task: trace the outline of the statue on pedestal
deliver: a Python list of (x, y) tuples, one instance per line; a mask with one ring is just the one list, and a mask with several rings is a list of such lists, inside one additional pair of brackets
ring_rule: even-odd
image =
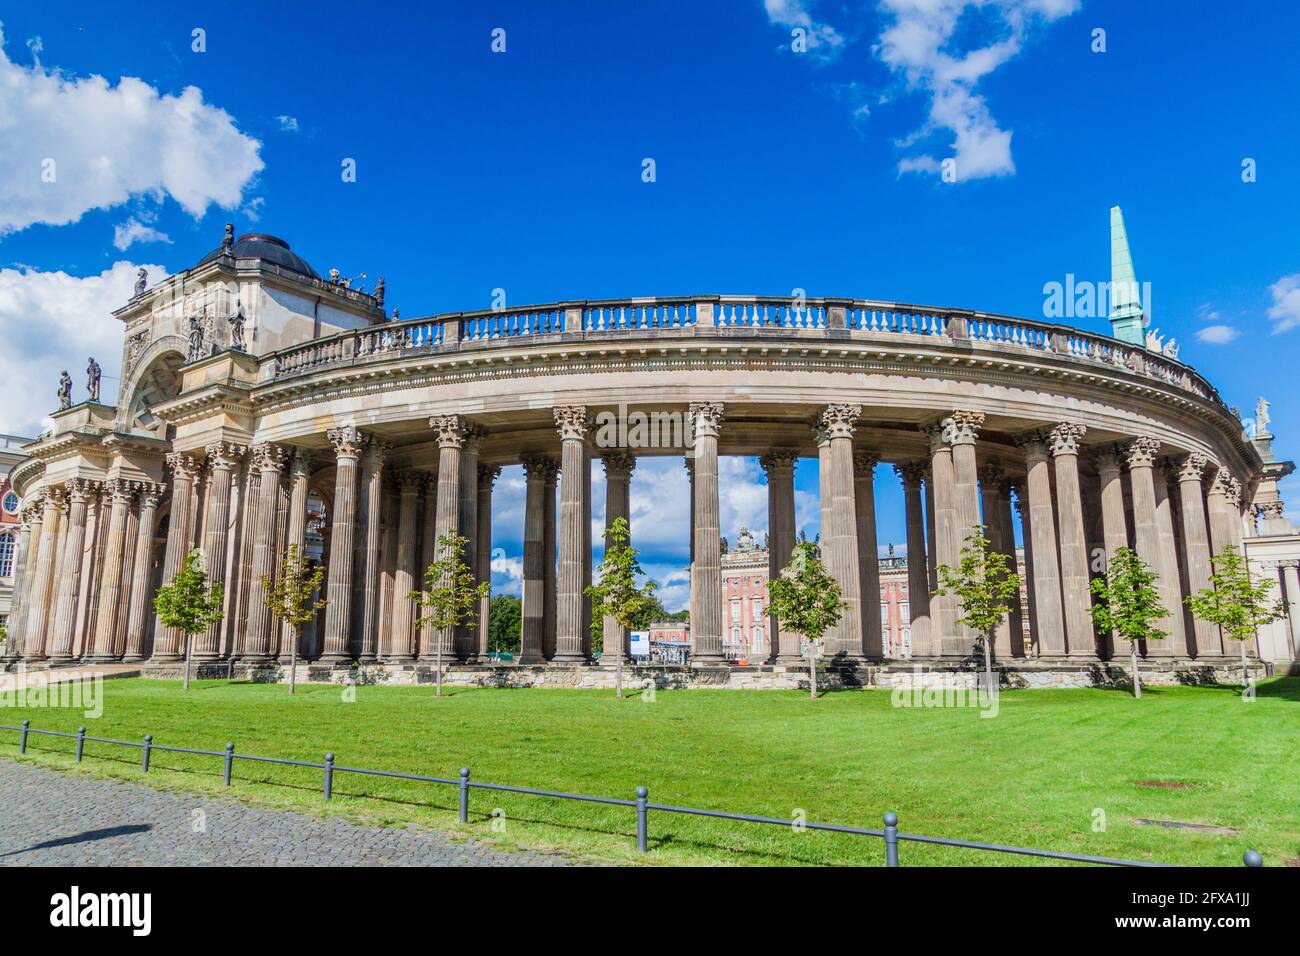
[(228, 317), (230, 333), (230, 350), (241, 351), (246, 351), (244, 336), (244, 327), (246, 319), (241, 301), (237, 299), (235, 313)]
[(1263, 434), (1268, 434), (1268, 426), (1271, 421), (1269, 410), (1270, 404), (1264, 397), (1260, 397), (1257, 402), (1255, 413), (1255, 433), (1257, 436)]
[(65, 409), (71, 407), (72, 379), (66, 369), (61, 372), (58, 389), (59, 409)]
[(225, 226), (225, 230), (221, 248), (222, 254), (230, 254), (234, 239), (234, 231), (233, 224), (227, 223)]
[(89, 401), (98, 403), (100, 395), (101, 368), (94, 358), (90, 356), (87, 371), (88, 378), (87, 385)]
[(138, 269), (137, 277), (134, 288), (134, 293), (133, 297), (138, 297), (144, 294), (147, 286), (147, 270), (142, 267)]
[(385, 292), (385, 279), (381, 276), (377, 281), (374, 293), (374, 297), (377, 303), (381, 308), (384, 306)]
[(199, 316), (192, 315), (189, 319), (188, 347), (187, 362), (194, 362), (204, 357), (205, 345), (203, 323)]

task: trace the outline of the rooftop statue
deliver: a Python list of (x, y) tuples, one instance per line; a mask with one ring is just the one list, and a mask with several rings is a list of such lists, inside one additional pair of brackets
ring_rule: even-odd
[(230, 333), (230, 350), (245, 351), (244, 328), (246, 320), (241, 301), (237, 298), (236, 305), (236, 311), (228, 317)]
[(754, 537), (747, 527), (742, 526), (739, 533), (736, 546), (738, 551), (751, 551), (755, 549), (755, 541)]
[(1268, 433), (1268, 426), (1271, 421), (1269, 410), (1270, 404), (1264, 397), (1260, 397), (1257, 401), (1255, 415), (1255, 435)]
[(340, 271), (336, 268), (331, 268), (328, 272), (330, 284), (339, 284), (340, 280)]
[(232, 223), (226, 223), (225, 228), (224, 235), (221, 248), (222, 252), (228, 254), (230, 251), (234, 241), (234, 228)]
[(144, 294), (147, 286), (147, 270), (142, 267), (138, 269), (137, 277), (134, 288), (134, 297), (138, 297)]
[(58, 391), (59, 403), (60, 409), (66, 409), (71, 407), (72, 381), (71, 377), (67, 371), (63, 370), (60, 376)]
[(189, 319), (188, 347), (187, 362), (193, 362), (203, 358), (205, 344), (203, 320), (198, 316), (192, 315)]
[(385, 292), (385, 280), (382, 276), (377, 279), (374, 293), (374, 297), (378, 305), (382, 308), (384, 304)]
[(90, 356), (87, 371), (88, 378), (87, 385), (89, 401), (98, 402), (100, 396), (101, 368), (94, 358)]

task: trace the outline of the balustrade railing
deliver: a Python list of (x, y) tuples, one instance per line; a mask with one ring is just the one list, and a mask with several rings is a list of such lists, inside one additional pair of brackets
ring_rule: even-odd
[(675, 298), (640, 298), (573, 302), (437, 315), (346, 332), (283, 349), (270, 356), (266, 378), (272, 381), (394, 353), (474, 349), (525, 340), (545, 341), (549, 337), (597, 338), (604, 335), (749, 334), (761, 329), (792, 334), (848, 335), (850, 339), (905, 337), (935, 340), (936, 344), (964, 342), (981, 349), (1051, 353), (1078, 360), (1122, 368), (1186, 390), (1203, 399), (1223, 405), (1217, 393), (1203, 378), (1174, 358), (1104, 336), (1054, 324), (999, 315), (867, 300), (726, 296), (695, 296)]

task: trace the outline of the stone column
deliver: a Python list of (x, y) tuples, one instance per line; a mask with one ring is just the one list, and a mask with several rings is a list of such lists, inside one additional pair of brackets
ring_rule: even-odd
[[(930, 436), (931, 453), (930, 484), (933, 496), (932, 581), (937, 581), (937, 568), (942, 565), (954, 569), (959, 565), (960, 543), (951, 438), (953, 433), (940, 422), (926, 428)], [(931, 647), (939, 656), (966, 658), (971, 652), (967, 641), (956, 623), (959, 614), (954, 595), (937, 595), (938, 586), (931, 586)]]
[(129, 611), (133, 602), (132, 584), (134, 580), (134, 564), (139, 527), (139, 482), (128, 482), (132, 501), (128, 508), (123, 547), (123, 566), (119, 602), (121, 606), (116, 615), (113, 640), (114, 658), (120, 660), (125, 653)]
[[(459, 532), (465, 539), (464, 560), (477, 579), (478, 487), (478, 460), (480, 444), (484, 431), (481, 426), (467, 422), (465, 441), (461, 451), (460, 508), (458, 523)], [(458, 659), (465, 661), (474, 661), (477, 638), (477, 625), (464, 625), (457, 629), (456, 640), (456, 654)]]
[(854, 456), (854, 499), (856, 518), (856, 534), (858, 547), (863, 635), (862, 648), (865, 657), (872, 660), (883, 660), (885, 653), (884, 635), (880, 609), (880, 575), (874, 492), (874, 469), (881, 457), (876, 451), (859, 451)]
[(547, 661), (556, 653), (558, 616), (557, 611), (557, 506), (559, 463), (553, 459), (548, 459), (544, 468), (542, 562), (544, 609), (543, 617), (544, 625), (542, 652)]
[(525, 519), (523, 541), (521, 649), (519, 663), (526, 666), (544, 662), (545, 617), (547, 611), (544, 589), (544, 528), (545, 476), (550, 469), (551, 462), (544, 456), (532, 455), (522, 458), (526, 481)]
[(1288, 614), (1288, 620), (1279, 622), (1278, 628), (1285, 636), (1289, 625), (1287, 656), (1293, 660), (1300, 657), (1300, 561), (1291, 560), (1283, 563), (1281, 568)]
[[(630, 524), (630, 478), (635, 466), (634, 456), (624, 452), (615, 452), (602, 456), (606, 483), (606, 507), (605, 511), (606, 529), (604, 543), (607, 552), (611, 544), (610, 529), (615, 520), (622, 518)], [(606, 615), (602, 623), (603, 641), (602, 665), (613, 666), (620, 661), (630, 661), (630, 630), (623, 627), (611, 616)]]
[(36, 562), (28, 597), (28, 608), (24, 625), (24, 659), (30, 662), (46, 660), (47, 629), (50, 617), (50, 602), (55, 551), (65, 493), (62, 488), (49, 488), (44, 491), (40, 533), (38, 538)]
[(1014, 509), (1021, 521), (1025, 564), (1024, 583), (1029, 623), (1030, 643), (1025, 649), (1025, 657), (1037, 657), (1038, 653), (1037, 645), (1039, 630), (1037, 619), (1037, 607), (1034, 582), (1034, 570), (1032, 520), (1028, 504), (1026, 481), (1012, 480), (1010, 489), (1014, 495)]
[(387, 644), (384, 650), (385, 659), (394, 663), (407, 663), (414, 660), (413, 632), (415, 607), (410, 595), (416, 588), (418, 496), (422, 476), (416, 473), (407, 472), (397, 475), (399, 494), (399, 508), (397, 532), (397, 549), (393, 579), (393, 610)]
[(1032, 569), (1038, 651), (1041, 658), (1063, 658), (1066, 652), (1066, 638), (1058, 558), (1056, 526), (1053, 511), (1048, 459), (1048, 436), (1036, 432), (1021, 438), (1018, 442), (1024, 450), (1028, 475), (1026, 480), (1033, 564)]
[(107, 483), (106, 488), (111, 500), (111, 512), (102, 573), (100, 598), (92, 648), (87, 656), (89, 661), (110, 661), (115, 659), (115, 633), (122, 593), (122, 572), (127, 547), (126, 534), (127, 517), (130, 509), (132, 490), (128, 482), (115, 478)]
[(724, 412), (722, 403), (690, 403), (688, 411), (693, 437), (694, 560), (691, 579), (693, 616), (691, 623), (692, 662), (707, 666), (722, 664), (722, 647), (721, 547), (718, 475), (718, 435)]
[(21, 525), (14, 552), (13, 561), (14, 574), (13, 601), (8, 621), (8, 636), (4, 661), (16, 661), (22, 657), (25, 611), (34, 565), (36, 546), (39, 539), (40, 517), (39, 494), (25, 502), (21, 512)]
[(85, 547), (87, 508), (90, 497), (98, 494), (98, 484), (84, 479), (73, 479), (68, 483), (69, 499), (68, 531), (63, 546), (62, 572), (57, 584), (56, 608), (49, 657), (52, 664), (70, 661), (73, 657), (74, 627), (77, 615), (77, 602), (81, 581), (82, 558)]
[(835, 404), (827, 407), (822, 413), (819, 424), (829, 458), (828, 483), (821, 488), (822, 515), (826, 522), (822, 530), (822, 542), (827, 570), (839, 586), (843, 603), (840, 621), (826, 632), (825, 657), (827, 661), (856, 662), (864, 659), (862, 594), (861, 589), (862, 578), (857, 530), (852, 437), (861, 406)]
[[(1133, 513), (1135, 551), (1146, 566), (1158, 576), (1157, 586), (1162, 598), (1162, 603), (1172, 616), (1164, 619), (1156, 626), (1163, 630), (1170, 631), (1174, 617), (1181, 622), (1183, 610), (1171, 599), (1168, 591), (1157, 519), (1157, 503), (1153, 468), (1161, 444), (1154, 438), (1139, 437), (1132, 442), (1127, 450)], [(1169, 656), (1168, 638), (1147, 642), (1146, 656)]]
[(254, 537), (246, 634), (240, 658), (251, 663), (264, 663), (271, 660), (275, 654), (271, 639), (272, 620), (262, 580), (275, 577), (275, 534), (280, 480), (287, 458), (286, 449), (270, 443), (260, 443), (252, 447), (252, 459), (259, 476), (254, 526)]
[(1231, 488), (1232, 476), (1225, 468), (1219, 467), (1206, 495), (1211, 551), (1212, 555), (1217, 555), (1233, 543), (1233, 524), (1239, 524), (1239, 517), (1228, 501)]
[(1061, 580), (1068, 657), (1081, 660), (1096, 660), (1098, 656), (1091, 613), (1090, 578), (1078, 463), (1079, 442), (1086, 432), (1085, 426), (1074, 423), (1060, 423), (1050, 432), (1051, 448), (1055, 469)]
[(924, 462), (912, 461), (893, 466), (903, 483), (907, 542), (908, 574), (908, 588), (912, 657), (916, 659), (937, 656), (940, 649), (931, 640), (931, 609), (922, 484), (927, 468)]
[[(422, 476), (423, 481), (422, 490), (423, 494), (421, 526), (421, 539), (419, 563), (416, 575), (416, 586), (426, 594), (426, 570), (436, 559), (437, 507), (437, 472), (425, 472)], [(426, 649), (429, 645), (431, 634), (417, 624), (415, 631), (415, 653), (418, 661), (427, 659)], [(415, 612), (416, 618), (423, 612), (418, 607)]]
[(1159, 535), (1162, 583), (1166, 590), (1166, 605), (1170, 611), (1170, 617), (1163, 620), (1162, 626), (1168, 631), (1169, 637), (1159, 642), (1160, 646), (1157, 650), (1178, 657), (1187, 657), (1188, 649), (1185, 621), (1188, 612), (1183, 603), (1183, 591), (1172, 501), (1169, 494), (1169, 461), (1165, 458), (1152, 473), (1156, 507), (1156, 521)]
[(593, 623), (592, 600), (588, 595), (587, 590), (592, 584), (592, 563), (593, 557), (592, 534), (592, 490), (591, 471), (592, 459), (590, 442), (584, 442), (583, 447), (582, 478), (583, 483), (582, 550), (583, 559), (582, 566), (582, 616), (583, 654), (585, 659), (590, 660), (592, 655), (592, 631)]
[[(167, 586), (179, 571), (188, 552), (188, 544), (192, 518), (191, 512), (193, 485), (201, 466), (201, 461), (186, 454), (172, 453), (165, 458), (172, 473), (170, 495), (171, 499), (167, 541), (162, 570), (161, 584)], [(176, 629), (164, 627), (156, 621), (153, 660), (160, 662), (176, 662), (182, 658), (181, 635)]]
[(138, 486), (139, 502), (139, 514), (132, 566), (131, 599), (125, 639), (124, 662), (140, 662), (147, 658), (146, 645), (148, 624), (151, 618), (153, 559), (153, 546), (157, 509), (165, 490), (161, 484), (143, 483)]
[[(492, 522), (492, 497), (494, 485), (502, 470), (499, 466), (479, 465), (477, 471), (477, 526), (475, 539), (476, 545), (476, 579), (480, 582), (491, 582)], [(480, 598), (475, 628), (476, 632), (476, 657), (480, 662), (487, 661), (489, 654), (491, 593)]]
[[(289, 499), (288, 522), (285, 541), (285, 550), (296, 548), (300, 560), (306, 561), (305, 545), (310, 476), (312, 467), (312, 458), (299, 448), (293, 452), (289, 466)], [(294, 629), (288, 624), (282, 625), (279, 659), (282, 664), (290, 664), (292, 644), (295, 639)], [(306, 648), (299, 646), (297, 650), (297, 658), (300, 662), (305, 656)], [(304, 634), (313, 625), (309, 624), (304, 627)], [(313, 594), (313, 601), (317, 599)]]
[[(693, 459), (688, 457), (684, 460), (683, 465), (688, 477), (689, 517), (689, 543), (688, 578), (692, 585), (688, 597), (688, 614), (690, 622), (694, 622), (698, 618), (697, 607), (698, 594), (693, 585), (695, 576), (696, 510), (695, 485), (695, 464)], [(689, 625), (693, 631), (694, 624)]]
[[(1100, 479), (1100, 499), (1104, 547), (1108, 565), (1119, 549), (1128, 547), (1128, 532), (1121, 473), (1122, 448), (1116, 444), (1095, 450), (1094, 455)], [(1103, 635), (1100, 640), (1103, 656), (1113, 658), (1122, 654), (1125, 648), (1119, 647), (1115, 634)]]
[[(431, 417), (429, 424), (437, 435), (440, 451), (439, 455), (435, 539), (436, 556), (439, 561), (447, 556), (441, 542), (444, 537), (450, 540), (460, 535), (459, 523), (462, 489), (461, 453), (465, 442), (467, 431), (463, 421), (457, 414)], [(455, 628), (443, 628), (429, 633), (424, 652), (426, 661), (435, 661), (440, 649), (443, 665), (455, 659)]]
[[(1006, 484), (1004, 468), (995, 464), (987, 464), (979, 469), (979, 484), (983, 517), (990, 551), (1004, 555), (1008, 554), (1008, 538), (1011, 542), (1011, 568), (1015, 570), (1014, 547), (1014, 535), (1009, 519), (1009, 504), (1005, 509), (1002, 500), (1002, 494)], [(995, 632), (992, 651), (995, 659), (1000, 661), (1011, 658), (1012, 614), (1009, 612), (1000, 622)], [(1018, 619), (1018, 602), (1012, 610)]]
[[(1206, 456), (1194, 452), (1184, 459), (1179, 469), (1178, 477), (1189, 592), (1193, 594), (1210, 587), (1211, 571), (1211, 557), (1202, 486), (1202, 475), (1207, 462)], [(1222, 653), (1221, 637), (1216, 626), (1195, 617), (1194, 622), (1194, 640), (1196, 657)]]
[(72, 651), (74, 660), (80, 660), (93, 654), (96, 624), (98, 619), (99, 600), (102, 571), (106, 562), (105, 548), (107, 544), (111, 499), (103, 484), (98, 482), (88, 504), (88, 516), (82, 557), (80, 591), (73, 605), (77, 608), (73, 626), (73, 644)]
[(951, 446), (954, 477), (954, 508), (956, 520), (956, 539), (958, 558), (967, 538), (981, 521), (977, 463), (975, 446), (979, 430), (985, 419), (984, 413), (957, 410), (942, 423)]
[[(799, 454), (795, 451), (775, 451), (765, 454), (760, 460), (767, 476), (769, 527), (769, 579), (775, 579), (788, 564), (795, 544), (795, 523), (794, 470)], [(800, 634), (790, 631), (783, 631), (774, 616), (769, 616), (769, 629), (772, 659), (786, 663), (800, 662)]]
[[(1003, 553), (1008, 559), (1009, 567), (1021, 577), (1015, 539), (1012, 512), (1012, 482), (1004, 478), (998, 484), (998, 491), (996, 504), (998, 524), (1001, 528)], [(1023, 658), (1027, 655), (1024, 640), (1025, 627), (1020, 597), (1019, 588), (1007, 617), (1008, 647), (1003, 651), (1013, 658)]]
[(352, 607), (357, 470), (362, 449), (367, 437), (355, 427), (348, 426), (328, 431), (327, 436), (335, 448), (337, 470), (333, 506), (331, 510), (330, 556), (327, 571), (327, 600), (324, 645), (321, 661), (332, 665), (351, 659)]
[[(226, 578), (226, 566), (229, 538), (232, 477), (247, 449), (242, 446), (226, 442), (209, 444), (205, 449), (210, 466), (206, 527), (203, 543), (203, 548), (210, 582), (224, 582)], [(193, 659), (200, 662), (218, 659), (221, 653), (223, 631), (226, 626), (227, 616), (211, 625), (205, 634), (196, 637), (193, 649)], [(231, 595), (226, 594), (228, 608)]]
[(931, 624), (931, 642), (935, 657), (940, 654), (940, 623), (936, 614), (937, 604), (933, 595), (937, 588), (937, 532), (936, 509), (934, 493), (934, 477), (929, 461), (925, 466), (924, 502), (926, 537), (926, 562), (928, 578), (928, 592), (930, 596)]
[(589, 425), (585, 406), (556, 406), (553, 413), (562, 440), (559, 539), (559, 567), (557, 585), (557, 641), (554, 661), (558, 663), (586, 663), (582, 628), (584, 605), (582, 590), (585, 578), (584, 561), (589, 565), (590, 559), (583, 546), (586, 537), (583, 525), (586, 509), (584, 495), (587, 485), (583, 473), (586, 460), (586, 436)]
[(352, 655), (361, 662), (376, 661), (380, 602), (379, 582), (382, 552), (381, 548), (383, 489), (383, 464), (389, 445), (372, 435), (368, 438), (362, 452), (354, 547), (353, 614)]

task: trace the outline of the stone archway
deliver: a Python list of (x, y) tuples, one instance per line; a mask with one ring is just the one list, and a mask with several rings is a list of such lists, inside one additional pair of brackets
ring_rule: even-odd
[(117, 426), (122, 430), (151, 433), (167, 439), (167, 425), (151, 413), (153, 407), (178, 395), (181, 387), (181, 368), (185, 363), (187, 342), (179, 336), (167, 336), (151, 344), (140, 353), (127, 374), (119, 405)]

